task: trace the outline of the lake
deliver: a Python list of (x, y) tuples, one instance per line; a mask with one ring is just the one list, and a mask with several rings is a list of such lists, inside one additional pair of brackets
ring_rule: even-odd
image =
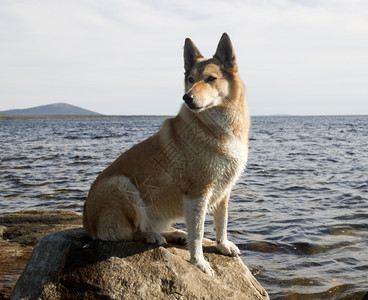
[[(233, 190), (229, 206), (229, 239), (237, 244), (241, 251), (243, 261), (269, 293), (272, 299), (362, 299), (368, 289), (368, 116), (344, 116), (290, 117), (253, 117), (250, 141), (250, 150), (247, 168)], [(89, 188), (96, 176), (125, 150), (159, 130), (164, 117), (118, 117), (112, 118), (43, 120), (0, 120), (0, 213), (37, 209), (66, 209), (81, 212)], [(209, 212), (206, 223), (205, 236), (213, 239), (212, 216)]]

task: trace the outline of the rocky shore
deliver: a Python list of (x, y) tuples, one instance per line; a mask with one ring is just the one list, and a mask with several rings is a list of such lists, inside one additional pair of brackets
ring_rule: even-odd
[(0, 300), (6, 299), (10, 299), (15, 284), (30, 258), (34, 247), (44, 236), (50, 233), (72, 228), (82, 227), (82, 215), (72, 211), (59, 210), (61, 211), (27, 211), (0, 215)]
[(170, 244), (161, 246), (130, 242), (115, 243), (98, 241), (93, 241), (83, 232), (81, 215), (74, 212), (62, 211), (32, 211), (0, 215), (0, 231), (2, 238), (0, 242), (0, 299), (24, 299), (88, 299), (97, 297), (102, 299), (147, 299), (151, 298), (164, 299), (269, 299), (267, 293), (243, 263), (241, 259), (224, 256), (217, 253), (214, 242), (208, 240), (204, 241), (204, 254), (216, 273), (214, 277), (208, 276), (189, 263), (189, 254), (185, 246)]

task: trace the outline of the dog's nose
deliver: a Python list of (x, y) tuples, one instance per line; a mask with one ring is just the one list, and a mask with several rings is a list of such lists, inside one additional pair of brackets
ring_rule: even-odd
[(190, 94), (187, 93), (182, 96), (184, 97), (182, 97), (186, 104), (188, 105), (192, 104), (193, 100), (193, 96), (194, 95)]

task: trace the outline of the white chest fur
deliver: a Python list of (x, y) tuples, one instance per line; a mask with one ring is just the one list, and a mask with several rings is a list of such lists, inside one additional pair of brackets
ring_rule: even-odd
[(211, 161), (206, 169), (208, 176), (213, 178), (211, 186), (211, 195), (208, 204), (211, 206), (216, 205), (217, 202), (221, 200), (229, 193), (230, 193), (232, 188), (244, 170), (246, 165), (248, 154), (248, 150), (247, 145), (243, 144), (233, 136), (228, 142), (221, 147), (222, 153), (212, 154)]

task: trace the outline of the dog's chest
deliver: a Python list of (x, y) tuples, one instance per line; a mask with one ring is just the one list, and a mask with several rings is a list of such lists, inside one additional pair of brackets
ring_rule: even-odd
[(214, 159), (214, 163), (217, 167), (219, 172), (218, 179), (217, 177), (218, 182), (223, 182), (224, 184), (232, 182), (238, 179), (238, 178), (244, 169), (246, 165), (247, 160), (248, 152), (247, 146), (243, 144), (233, 136), (228, 142), (221, 146), (221, 153), (215, 155)]
[(243, 144), (233, 136), (232, 136), (224, 142), (213, 140), (204, 147), (202, 152), (192, 157), (193, 159), (190, 164), (190, 172), (186, 175), (196, 178), (195, 182), (200, 185), (205, 186), (211, 185), (212, 189), (221, 190), (227, 190), (232, 187), (235, 182), (239, 177), (244, 169), (246, 164), (248, 154), (247, 145)]
[(209, 204), (210, 206), (215, 205), (227, 194), (230, 192), (233, 186), (240, 176), (244, 170), (246, 165), (248, 153), (247, 145), (243, 144), (237, 140), (233, 139), (231, 142), (224, 146), (223, 150), (224, 150), (223, 154), (214, 156), (213, 159), (212, 164), (207, 170), (209, 177), (212, 177), (211, 188), (211, 198)]

